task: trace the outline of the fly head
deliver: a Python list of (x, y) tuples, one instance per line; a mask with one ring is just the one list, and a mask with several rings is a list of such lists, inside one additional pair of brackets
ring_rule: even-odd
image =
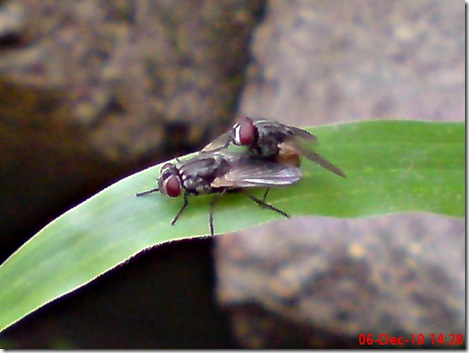
[(181, 178), (180, 177), (178, 168), (172, 163), (166, 163), (161, 170), (160, 176), (158, 180), (158, 190), (162, 193), (170, 197), (177, 197), (181, 194), (182, 188)]
[(234, 144), (240, 146), (251, 146), (257, 142), (258, 138), (258, 131), (255, 125), (253, 120), (247, 117), (242, 120), (234, 124), (232, 128), (232, 134), (231, 139)]

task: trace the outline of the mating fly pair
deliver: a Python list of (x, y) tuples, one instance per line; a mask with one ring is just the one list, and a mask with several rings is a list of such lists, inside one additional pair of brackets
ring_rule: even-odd
[[(210, 203), (209, 225), (210, 235), (214, 236), (213, 215), (213, 206), (225, 192), (238, 191), (244, 191), (249, 188), (268, 188), (262, 200), (252, 195), (246, 194), (250, 199), (260, 206), (276, 212), (288, 218), (288, 214), (265, 201), (269, 189), (273, 187), (287, 186), (295, 183), (301, 178), (300, 163), (300, 156), (304, 156), (340, 176), (345, 177), (344, 173), (338, 168), (314, 152), (308, 144), (316, 140), (315, 136), (304, 130), (270, 120), (245, 118), (238, 122), (227, 132), (216, 139), (202, 150), (197, 156), (178, 165), (167, 163), (162, 167), (157, 188), (138, 193), (137, 197), (155, 192), (160, 192), (171, 197), (177, 197), (183, 194), (183, 204), (170, 225), (174, 225), (188, 205), (188, 195), (199, 195), (216, 193), (221, 194)], [(228, 149), (230, 144), (244, 146), (245, 150), (241, 152)]]

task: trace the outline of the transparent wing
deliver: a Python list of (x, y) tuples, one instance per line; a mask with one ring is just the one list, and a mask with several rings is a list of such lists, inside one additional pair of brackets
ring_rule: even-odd
[(296, 138), (302, 139), (307, 141), (311, 143), (317, 141), (317, 137), (309, 132), (305, 130), (292, 126), (288, 126), (288, 127)]
[(209, 152), (216, 151), (220, 149), (222, 149), (228, 146), (231, 140), (231, 130), (229, 130), (229, 131), (223, 134), (216, 138), (208, 144), (203, 148), (202, 148), (201, 152)]
[(235, 188), (252, 187), (269, 187), (286, 186), (296, 183), (301, 177), (301, 172), (299, 168), (292, 166), (256, 159), (242, 159), (233, 164), (229, 171), (224, 175), (214, 180), (211, 185), (214, 187), (231, 187)]
[(307, 144), (303, 141), (298, 138), (294, 138), (279, 145), (280, 151), (285, 150), (289, 152), (294, 151), (299, 154), (314, 162), (324, 168), (342, 177), (346, 177), (345, 173), (339, 168), (321, 156), (312, 149), (312, 146)]
[(261, 136), (261, 141), (264, 134), (266, 139), (268, 135), (269, 136), (274, 136), (279, 137), (283, 140), (278, 142), (283, 142), (284, 139), (297, 138), (305, 140), (309, 142), (314, 142), (317, 140), (316, 136), (303, 129), (296, 127), (284, 124), (274, 120), (260, 119), (252, 119)]

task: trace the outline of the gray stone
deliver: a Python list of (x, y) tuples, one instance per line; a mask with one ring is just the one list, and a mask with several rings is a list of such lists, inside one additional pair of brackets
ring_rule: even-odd
[[(151, 152), (162, 155), (166, 146), (174, 146), (174, 150), (182, 145), (195, 147), (202, 144), (227, 122), (238, 99), (248, 55), (247, 49), (248, 39), (261, 7), (261, 1), (211, 0), (185, 1), (154, 1), (148, 0), (111, 2), (99, 0), (64, 1), (48, 0), (42, 1), (20, 0), (6, 3), (0, 10), (0, 36), (12, 33), (19, 44), (5, 49), (0, 57), (0, 92), (2, 99), (0, 114), (13, 121), (32, 119), (44, 129), (55, 129), (57, 125), (63, 126), (60, 138), (71, 146), (85, 146), (107, 161), (118, 162), (135, 160)], [(18, 87), (23, 102), (38, 101), (30, 110), (30, 114), (8, 110), (8, 106), (16, 106), (19, 96), (11, 94), (11, 86)], [(51, 119), (43, 119), (34, 115), (41, 105), (47, 105)], [(37, 94), (38, 90), (42, 95), (56, 93), (58, 99), (53, 103)]]
[[(464, 333), (465, 329), (465, 228), (462, 220), (427, 214), (405, 214), (367, 219), (341, 220), (312, 217), (284, 221), (217, 238), (218, 297), (220, 301), (232, 314), (234, 330), (245, 347), (339, 347), (336, 339), (317, 342), (312, 339), (319, 331), (323, 337), (344, 336), (356, 341), (359, 333), (416, 335), (423, 334), (430, 345), (430, 334)], [(385, 118), (463, 121), (465, 112), (464, 87), (464, 9), (461, 2), (428, 0), (408, 1), (329, 0), (325, 1), (270, 1), (264, 23), (257, 29), (252, 46), (254, 55), (238, 115), (260, 116), (303, 126), (355, 120)], [(299, 326), (311, 340), (292, 342), (290, 337), (297, 337)], [(263, 316), (269, 324), (260, 325)], [(253, 305), (257, 310), (245, 310)]]

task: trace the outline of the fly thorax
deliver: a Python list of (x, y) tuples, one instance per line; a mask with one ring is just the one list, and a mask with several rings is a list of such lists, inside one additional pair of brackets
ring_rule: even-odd
[(189, 177), (185, 175), (183, 177), (183, 185), (186, 191), (190, 194), (198, 195), (210, 193), (211, 189), (210, 182), (204, 178), (199, 176), (191, 176)]
[(255, 157), (262, 158), (273, 158), (277, 156), (280, 150), (278, 146), (278, 142), (273, 139), (269, 138), (265, 138), (260, 141), (260, 143), (255, 145), (251, 147), (250, 152), (251, 155)]

